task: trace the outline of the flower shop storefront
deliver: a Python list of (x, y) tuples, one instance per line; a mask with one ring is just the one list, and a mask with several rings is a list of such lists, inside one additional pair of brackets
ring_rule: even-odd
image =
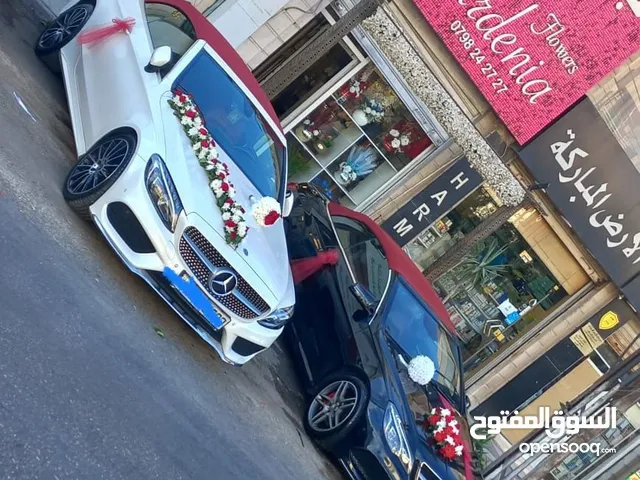
[[(317, 61), (312, 70), (322, 69), (325, 74), (325, 87), (309, 87), (295, 79), (292, 85), (297, 88), (295, 98), (305, 98), (292, 105), (282, 104), (281, 112), (289, 153), (289, 182), (313, 182), (331, 199), (353, 209), (362, 210), (407, 176), (414, 169), (427, 163), (440, 145), (445, 142), (447, 136), (428, 110), (404, 84), (401, 76), (363, 32), (356, 31), (337, 46), (343, 54), (338, 55), (331, 52)], [(323, 16), (333, 22), (329, 9)], [(273, 103), (279, 106), (280, 94)]]
[[(539, 211), (524, 208), (487, 238), (481, 241), (456, 265), (435, 281), (434, 286), (443, 300), (464, 346), (465, 371), (468, 376), (505, 347), (522, 336), (560, 306), (569, 296), (562, 283), (539, 256), (529, 242), (527, 233), (521, 224), (533, 221), (541, 222)], [(500, 209), (500, 204), (485, 185), (481, 185), (459, 203), (404, 246), (405, 252), (423, 269), (428, 269), (432, 264), (452, 250), (483, 222), (491, 218)]]

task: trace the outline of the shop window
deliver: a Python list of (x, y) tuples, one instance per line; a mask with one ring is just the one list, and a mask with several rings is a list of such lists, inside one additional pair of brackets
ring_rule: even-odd
[(288, 137), (290, 156), (290, 181), (301, 182), (314, 182), (334, 200), (353, 208), (363, 203), (432, 145), (431, 140), (374, 65), (369, 65), (334, 92), (331, 96), (293, 127)]
[[(487, 238), (474, 246), (473, 250), (454, 267), (437, 280), (434, 285), (444, 302), (463, 342), (466, 375), (470, 375), (509, 343), (522, 336), (555, 309), (568, 294), (511, 222), (507, 222)], [(481, 186), (455, 208), (411, 241), (404, 249), (415, 262), (425, 269), (453, 249), (461, 241), (498, 210), (499, 206), (490, 193)]]

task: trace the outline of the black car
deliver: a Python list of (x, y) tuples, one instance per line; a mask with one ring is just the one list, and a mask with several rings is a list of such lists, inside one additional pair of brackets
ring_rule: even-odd
[[(296, 311), (284, 333), (310, 400), (303, 420), (308, 434), (325, 449), (334, 454), (353, 479), (473, 479), (471, 467), (471, 443), (465, 418), (467, 405), (462, 378), (461, 352), (454, 335), (454, 328), (440, 299), (413, 263), (390, 237), (368, 217), (331, 202), (311, 185), (297, 185), (294, 208), (286, 223), (289, 253), (293, 264), (317, 259), (327, 252), (338, 252), (337, 262), (317, 263), (296, 288)], [(434, 408), (446, 408), (457, 421), (465, 452), (451, 460), (445, 460), (437, 448), (427, 425)], [(409, 378), (407, 365), (411, 359), (421, 354), (433, 360), (436, 371), (432, 381), (422, 387)]]

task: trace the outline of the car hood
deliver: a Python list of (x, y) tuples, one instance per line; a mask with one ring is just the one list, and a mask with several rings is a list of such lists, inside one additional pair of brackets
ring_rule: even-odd
[[(387, 391), (388, 399), (395, 404), (407, 427), (407, 436), (414, 458), (418, 462), (425, 462), (441, 479), (460, 480), (473, 480), (472, 462), (471, 451), (472, 447), (467, 419), (444, 396), (431, 387), (423, 388), (418, 386), (409, 379), (406, 368), (400, 365), (397, 359), (402, 352), (386, 339), (384, 329), (380, 329), (377, 334), (380, 347)], [(438, 454), (434, 446), (425, 434), (425, 421), (432, 408), (442, 407), (451, 410), (459, 424), (461, 436), (465, 447), (463, 457), (459, 458), (454, 462), (447, 462)]]
[[(263, 197), (227, 154), (218, 147), (220, 161), (225, 162), (228, 166), (230, 177), (237, 191), (236, 201), (248, 211), (244, 216), (249, 228), (248, 234), (236, 250), (230, 248), (226, 243), (221, 213), (209, 184), (207, 173), (200, 165), (189, 140), (166, 100), (168, 96), (162, 99), (162, 106), (165, 142), (165, 162), (178, 192), (185, 211), (189, 215), (198, 215), (220, 238), (208, 238), (226, 259), (246, 280), (258, 278), (274, 299), (269, 303), (272, 308), (289, 306), (294, 304), (293, 283), (288, 257), (283, 221), (279, 220), (275, 225), (264, 229), (258, 226), (251, 214), (251, 199), (258, 201)], [(253, 285), (260, 293), (264, 290)], [(253, 274), (247, 275), (247, 271)]]

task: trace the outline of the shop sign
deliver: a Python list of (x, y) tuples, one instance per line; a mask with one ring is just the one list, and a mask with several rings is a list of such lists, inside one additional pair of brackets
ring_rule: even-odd
[(577, 331), (569, 337), (572, 342), (585, 356), (590, 354), (596, 348), (603, 344), (607, 337), (613, 333), (626, 323), (630, 319), (636, 316), (629, 305), (623, 299), (616, 299), (600, 310), (592, 317)]
[[(520, 156), (540, 183), (548, 184), (546, 192), (556, 205), (565, 219), (612, 278), (622, 289), (640, 274), (640, 184), (640, 175), (604, 122), (589, 99), (585, 99), (521, 151)], [(627, 294), (633, 304), (640, 305), (640, 289), (631, 289), (632, 294)]]
[(455, 162), (450, 168), (443, 173), (382, 224), (382, 226), (401, 247), (405, 245), (425, 229), (431, 225), (450, 210), (482, 184), (482, 179), (478, 172), (471, 167), (467, 159), (463, 157)]
[(527, 142), (574, 103), (602, 78), (617, 67), (640, 48), (640, 1), (636, 0), (536, 0), (449, 0), (438, 2), (431, 0), (413, 0), (424, 16), (475, 83), (520, 144)]

